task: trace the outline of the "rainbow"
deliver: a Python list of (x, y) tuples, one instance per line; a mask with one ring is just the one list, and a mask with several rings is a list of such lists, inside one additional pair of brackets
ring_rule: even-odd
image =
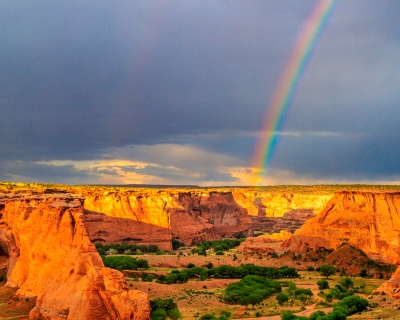
[(311, 16), (308, 20), (300, 34), (289, 61), (281, 77), (269, 106), (262, 130), (262, 134), (258, 141), (253, 155), (251, 167), (256, 169), (256, 185), (262, 183), (262, 180), (267, 172), (277, 143), (277, 133), (281, 126), (297, 87), (300, 79), (303, 73), (318, 39), (324, 28), (333, 9), (336, 0), (320, 0), (317, 4)]

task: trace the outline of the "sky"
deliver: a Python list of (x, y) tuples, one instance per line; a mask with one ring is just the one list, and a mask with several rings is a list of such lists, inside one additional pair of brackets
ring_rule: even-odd
[[(249, 185), (251, 176), (261, 168), (253, 168), (252, 159), (272, 97), (299, 35), (318, 2), (314, 0), (273, 0), (223, 1), (215, 0), (59, 1), (55, 0), (21, 1), (0, 1), (0, 181), (44, 182), (74, 184), (188, 184), (204, 186)], [(269, 168), (261, 185), (352, 183), (400, 184), (400, 20), (400, 2), (396, 0), (338, 0), (324, 30), (318, 39), (283, 122), (277, 133), (278, 139)]]

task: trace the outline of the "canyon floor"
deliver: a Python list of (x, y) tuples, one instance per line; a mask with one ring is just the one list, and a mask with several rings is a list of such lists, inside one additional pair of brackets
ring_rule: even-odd
[[(310, 288), (315, 295), (304, 304), (296, 299), (291, 307), (287, 304), (280, 306), (277, 302), (274, 295), (266, 299), (259, 305), (246, 307), (239, 305), (226, 304), (222, 300), (224, 290), (228, 284), (239, 281), (239, 279), (208, 279), (204, 281), (196, 280), (190, 280), (186, 283), (168, 285), (155, 282), (144, 282), (131, 275), (124, 278), (130, 289), (136, 289), (147, 293), (150, 299), (161, 298), (172, 298), (177, 304), (182, 314), (182, 320), (196, 320), (204, 314), (213, 314), (218, 316), (224, 311), (230, 312), (233, 319), (252, 319), (271, 320), (280, 319), (279, 313), (284, 310), (290, 310), (299, 315), (307, 316), (318, 310), (326, 312), (332, 311), (332, 307), (317, 306), (317, 302), (325, 300), (318, 296), (319, 290), (316, 284), (319, 279), (327, 279), (331, 288), (340, 281), (341, 276), (336, 274), (328, 278), (322, 277), (318, 271), (299, 271), (300, 278), (286, 279), (279, 279), (280, 284), (291, 280), (299, 288)], [(211, 254), (206, 256), (194, 255), (189, 255), (190, 249), (175, 251), (176, 255), (167, 254), (163, 255), (146, 254), (131, 256), (138, 259), (146, 259), (149, 263), (150, 269), (141, 272), (168, 273), (175, 269), (185, 268), (189, 263), (199, 266), (204, 266), (211, 262), (214, 266), (227, 265), (237, 266), (250, 263), (258, 265), (280, 267), (284, 265), (296, 267), (300, 269), (306, 269), (309, 263), (300, 263), (292, 259), (291, 255), (283, 255), (277, 258), (255, 256), (250, 254), (241, 254), (235, 249), (231, 249), (222, 256)], [(388, 279), (364, 278), (353, 276), (354, 286), (360, 286), (361, 282), (365, 284), (365, 292), (357, 294), (368, 299), (369, 303), (376, 306), (367, 312), (349, 317), (348, 319), (400, 319), (400, 300), (372, 292)], [(35, 305), (35, 299), (19, 299), (14, 296), (16, 289), (5, 287), (2, 281), (0, 289), (0, 319), (28, 319), (29, 312)], [(351, 256), (352, 261), (357, 260), (357, 256)], [(179, 255), (180, 251), (185, 255)]]

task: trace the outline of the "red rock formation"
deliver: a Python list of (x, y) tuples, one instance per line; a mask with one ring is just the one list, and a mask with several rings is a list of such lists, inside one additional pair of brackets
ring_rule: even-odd
[(316, 214), (314, 214), (312, 209), (294, 209), (288, 212), (287, 212), (281, 217), (265, 217), (265, 213), (261, 213), (256, 217), (251, 217), (254, 231), (260, 231), (266, 233), (271, 233), (278, 232), (284, 230), (293, 233), (298, 229), (309, 219), (316, 216)]
[(204, 240), (212, 240), (224, 237), (231, 237), (238, 231), (248, 235), (252, 234), (252, 224), (246, 208), (242, 208), (235, 200), (231, 192), (213, 192), (205, 193), (197, 191), (192, 192), (160, 191), (148, 190), (137, 192), (131, 190), (114, 192), (100, 190), (92, 191), (85, 191), (85, 223), (89, 231), (89, 236), (92, 241), (108, 243), (114, 242), (131, 242), (139, 244), (155, 244), (164, 249), (171, 250), (171, 237), (176, 238), (188, 245)]
[(85, 209), (84, 216), (84, 223), (90, 239), (94, 243), (100, 243), (104, 244), (115, 243), (133, 243), (139, 245), (143, 245), (156, 244), (160, 249), (167, 250), (172, 250), (171, 237), (170, 228), (161, 227), (140, 221), (110, 216), (103, 213), (93, 212)]
[(206, 228), (212, 228), (214, 229), (213, 233), (218, 235), (218, 237), (231, 237), (238, 232), (242, 232), (248, 235), (252, 234), (252, 225), (250, 217), (247, 212), (247, 209), (243, 208), (237, 204), (231, 192), (210, 192), (209, 194), (181, 193), (179, 196), (179, 202), (191, 216), (197, 218), (201, 217), (203, 221), (207, 223)]
[(336, 248), (343, 243), (348, 243), (365, 252), (369, 257), (396, 264), (400, 263), (400, 247), (399, 243), (400, 227), (400, 192), (372, 192), (345, 191), (335, 193), (334, 197), (329, 201), (325, 209), (317, 216), (309, 220), (298, 230), (294, 233), (293, 237), (284, 243), (283, 248), (285, 250), (289, 249), (296, 252), (302, 252), (309, 248), (325, 247), (326, 248)]
[(19, 288), (15, 295), (26, 297), (37, 296), (36, 306), (30, 313), (30, 318), (37, 319), (71, 319), (75, 320), (104, 319), (132, 319), (141, 320), (150, 318), (150, 309), (148, 297), (145, 293), (128, 289), (120, 272), (105, 267), (93, 244), (89, 240), (83, 220), (82, 199), (72, 195), (44, 195), (6, 200), (1, 210), (0, 231), (0, 243), (5, 252), (9, 257), (9, 265), (7, 277), (7, 286)]
[(252, 237), (248, 238), (243, 242), (242, 242), (238, 248), (238, 252), (246, 254), (251, 253), (265, 253), (272, 252), (279, 248), (280, 245), (286, 240), (290, 238), (293, 234), (283, 230), (278, 233), (268, 234), (256, 237)]

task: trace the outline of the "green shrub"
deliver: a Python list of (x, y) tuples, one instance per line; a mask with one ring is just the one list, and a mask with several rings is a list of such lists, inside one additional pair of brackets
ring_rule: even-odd
[(223, 298), (225, 302), (232, 304), (239, 304), (246, 305), (250, 304), (254, 305), (260, 303), (264, 299), (274, 293), (277, 293), (281, 291), (281, 286), (278, 281), (267, 279), (261, 276), (248, 275), (238, 282), (234, 283), (228, 285), (225, 290), (225, 294)]
[(185, 246), (185, 244), (184, 243), (179, 241), (179, 240), (172, 238), (172, 246), (173, 250), (176, 250), (180, 248), (181, 247)]
[(153, 310), (151, 314), (151, 320), (165, 320), (167, 317), (167, 313), (165, 309), (159, 308), (160, 309)]
[(364, 278), (367, 277), (367, 270), (366, 269), (362, 269), (359, 274), (361, 278), (362, 277)]
[(352, 288), (354, 285), (354, 283), (352, 279), (348, 277), (344, 277), (340, 279), (340, 284), (347, 289)]
[(128, 256), (107, 256), (103, 257), (104, 266), (111, 268), (116, 269), (120, 271), (125, 270), (137, 270), (138, 268), (138, 262), (135, 258)]
[(348, 316), (365, 310), (366, 309), (368, 305), (368, 301), (365, 299), (355, 295), (351, 296), (348, 296), (342, 299), (341, 301), (334, 305), (333, 309), (334, 311), (338, 311)]
[(149, 267), (148, 261), (144, 259), (141, 259), (137, 260), (137, 265), (138, 269), (148, 269)]
[(332, 265), (322, 265), (319, 267), (319, 271), (321, 275), (328, 278), (330, 276), (336, 273), (336, 268)]
[(151, 300), (150, 303), (152, 310), (155, 310), (160, 308), (165, 310), (168, 311), (177, 308), (177, 304), (170, 298), (164, 299), (160, 298), (156, 298), (156, 299)]
[(142, 281), (147, 282), (152, 282), (154, 280), (155, 276), (151, 274), (145, 274), (144, 276), (143, 274)]
[(146, 245), (126, 244), (128, 243), (118, 244), (108, 244), (103, 246), (101, 243), (96, 243), (95, 246), (100, 255), (105, 255), (101, 253), (104, 253), (107, 251), (111, 249), (116, 250), (117, 254), (122, 254), (126, 252), (131, 254), (132, 253), (142, 252), (149, 253), (154, 253), (159, 250), (158, 246), (151, 244), (147, 246)]
[(281, 292), (277, 294), (276, 299), (281, 306), (286, 302), (289, 301), (289, 296), (286, 294), (282, 292)]
[(321, 280), (323, 279), (319, 280), (318, 279), (317, 284), (319, 289), (321, 290), (328, 289), (329, 287), (329, 282), (326, 280)]
[(170, 310), (167, 313), (168, 317), (172, 320), (177, 320), (181, 318), (182, 318), (182, 314), (180, 312), (178, 308), (174, 308)]

